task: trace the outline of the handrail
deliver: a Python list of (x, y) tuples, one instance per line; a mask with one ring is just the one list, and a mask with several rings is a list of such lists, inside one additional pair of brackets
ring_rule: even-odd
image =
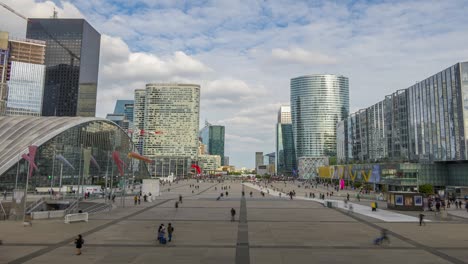
[(73, 201), (65, 211), (67, 212), (64, 214), (68, 214), (70, 213), (74, 210), (75, 210), (78, 205), (78, 201), (77, 200), (73, 200)]
[(2, 202), (0, 199), (0, 207), (5, 217), (6, 220), (7, 215), (5, 210), (4, 209), (3, 204), (2, 206)]
[(43, 202), (46, 200), (44, 199), (46, 198), (42, 197), (41, 198), (32, 203), (30, 206), (28, 206), (26, 211), (28, 215), (30, 213)]

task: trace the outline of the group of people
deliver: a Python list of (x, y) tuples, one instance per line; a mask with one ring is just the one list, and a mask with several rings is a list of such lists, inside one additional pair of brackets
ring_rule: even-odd
[[(161, 224), (158, 229), (157, 236), (157, 240), (158, 240), (160, 244), (165, 244), (172, 241), (173, 231), (174, 233), (174, 228), (170, 222), (167, 227), (167, 229), (164, 224)], [(166, 231), (167, 233), (167, 240), (166, 237)]]

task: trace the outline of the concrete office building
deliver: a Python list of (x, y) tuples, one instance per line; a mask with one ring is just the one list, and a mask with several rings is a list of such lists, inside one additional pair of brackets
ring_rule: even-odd
[(96, 102), (100, 47), (100, 35), (88, 22), (83, 19), (62, 19), (54, 18), (46, 19), (32, 18), (28, 20), (26, 37), (32, 39), (42, 40), (46, 42), (46, 54), (45, 59), (46, 71), (42, 110), (42, 116), (75, 116), (94, 117), (96, 110)]
[(255, 170), (257, 170), (259, 166), (264, 165), (263, 154), (263, 152), (255, 152)]
[(155, 160), (152, 169), (153, 173), (159, 176), (167, 176), (173, 173), (179, 176), (186, 175), (191, 163), (197, 161), (199, 144), (198, 132), (199, 122), (200, 96), (200, 86), (193, 84), (161, 83), (147, 84), (145, 90), (135, 90), (134, 121), (135, 127), (134, 140), (137, 146), (140, 147), (143, 155)]
[(0, 32), (0, 115), (15, 116), (40, 116), (41, 112), (44, 87), (45, 69), (44, 63), (45, 57), (45, 42), (37, 40), (11, 38), (7, 32)]

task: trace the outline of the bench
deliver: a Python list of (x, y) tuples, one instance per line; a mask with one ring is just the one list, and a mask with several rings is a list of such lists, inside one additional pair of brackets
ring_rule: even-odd
[(88, 213), (86, 212), (84, 213), (69, 214), (65, 215), (65, 221), (63, 222), (68, 223), (82, 221), (88, 222)]

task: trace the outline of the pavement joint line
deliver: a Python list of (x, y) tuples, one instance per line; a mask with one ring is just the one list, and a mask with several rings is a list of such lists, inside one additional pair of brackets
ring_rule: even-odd
[[(113, 225), (132, 217), (150, 210), (160, 205), (178, 198), (170, 198), (172, 199), (167, 199), (155, 204), (142, 209), (130, 214), (114, 220), (108, 223), (105, 223), (82, 233), (85, 238), (86, 236), (102, 230)], [(17, 264), (24, 263), (30, 260), (48, 253), (56, 249), (71, 243), (75, 237), (75, 236), (72, 237), (53, 244), (43, 249), (38, 250), (22, 257), (16, 259), (8, 263), (10, 264)], [(192, 197), (200, 194), (219, 184), (215, 184), (196, 194), (187, 197)]]
[[(420, 248), (414, 247), (409, 248), (402, 246), (385, 246), (381, 247), (375, 246), (344, 246), (308, 245), (253, 245), (240, 243), (235, 245), (229, 244), (169, 244), (165, 245), (153, 244), (87, 244), (86, 247), (94, 248), (97, 247), (106, 247), (145, 248), (173, 247), (182, 248), (236, 248), (240, 246), (248, 247), (252, 249), (278, 249), (276, 248), (285, 249), (328, 249), (347, 250), (351, 249), (360, 250), (425, 250)], [(1, 245), (7, 247), (20, 247), (35, 246), (40, 247), (53, 245), (54, 244), (34, 243), (9, 243)], [(468, 250), (468, 247), (437, 247), (441, 250), (455, 250), (464, 251)], [(68, 243), (67, 247), (74, 247), (74, 245)]]
[[(467, 262), (465, 262), (441, 252), (435, 248), (430, 246), (427, 246), (404, 236), (387, 229), (387, 233), (397, 238), (410, 244), (416, 248), (423, 250), (429, 253), (447, 261), (456, 264), (463, 264)], [(335, 210), (354, 219), (367, 225), (378, 230), (382, 230), (384, 228), (374, 223), (373, 223), (357, 216), (352, 213), (335, 208), (332, 208)]]
[[(249, 247), (248, 226), (247, 211), (246, 200), (244, 196), (241, 199), (240, 210), (239, 215), (238, 234), (236, 247), (235, 262), (237, 264), (250, 264), (250, 251)], [(242, 187), (242, 191), (244, 192), (244, 187)]]

